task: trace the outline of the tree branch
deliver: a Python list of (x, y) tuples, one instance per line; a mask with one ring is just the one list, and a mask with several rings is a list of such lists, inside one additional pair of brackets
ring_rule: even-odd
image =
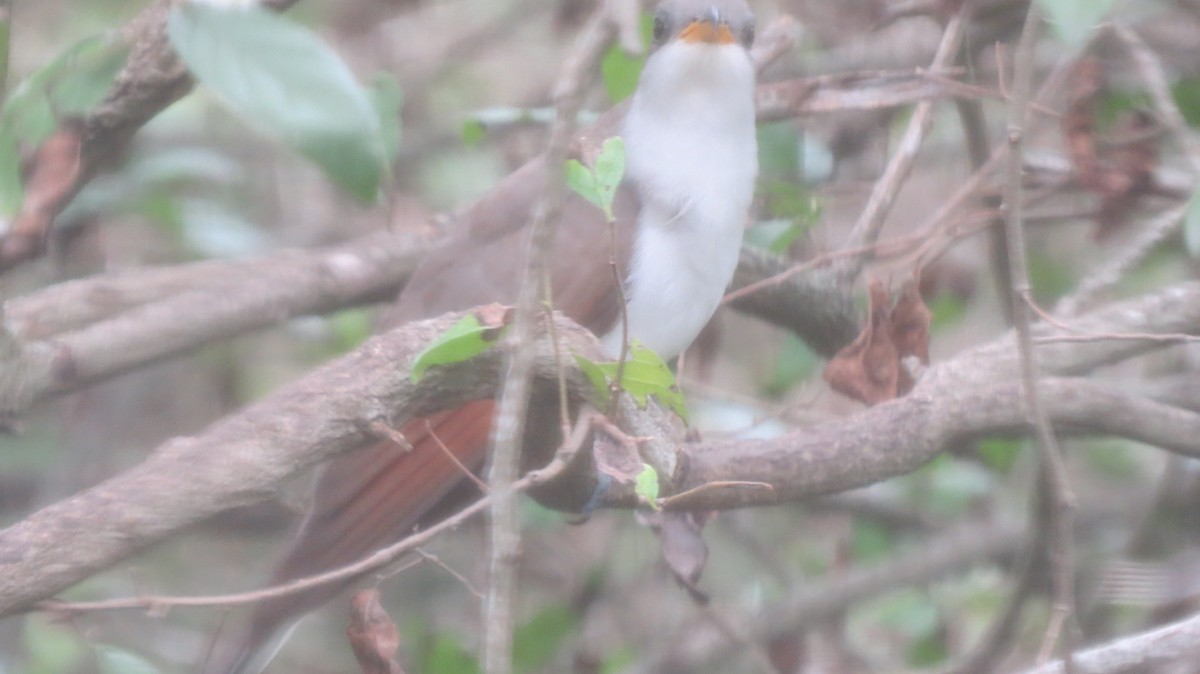
[[(0, 533), (0, 615), (9, 614), (56, 593), (167, 536), (219, 512), (269, 497), (283, 482), (322, 461), (375, 440), (370, 422), (382, 420), (394, 426), (412, 417), (495, 394), (501, 358), (494, 349), (464, 365), (432, 370), (418, 386), (409, 382), (408, 369), (416, 353), (458, 319), (458, 314), (404, 326), (368, 341), (359, 348), (195, 436), (167, 441), (140, 465), (97, 486), (40, 511)], [(910, 395), (843, 419), (815, 425), (776, 440), (699, 443), (685, 446), (679, 470), (671, 478), (676, 492), (722, 479), (771, 483), (774, 490), (704, 489), (683, 506), (711, 509), (778, 503), (847, 489), (909, 472), (966, 437), (1025, 429), (1019, 389), (1012, 379), (1016, 356), (1011, 335), (930, 368)], [(1200, 415), (1069, 381), (1045, 381), (1052, 418), (1076, 431), (1116, 433), (1194, 455), (1200, 452)], [(1077, 325), (1097, 332), (1200, 333), (1200, 283), (1187, 283), (1083, 317)], [(1164, 345), (1116, 340), (1082, 344), (1045, 344), (1038, 347), (1049, 374), (1060, 378)], [(562, 318), (555, 327), (564, 347), (595, 358), (596, 338)], [(558, 382), (558, 365), (548, 338), (538, 337), (536, 372), (552, 386)], [(634, 504), (635, 495), (613, 490), (613, 505)], [(588, 388), (580, 375), (571, 369), (567, 378), (577, 392)], [(1118, 417), (1119, 410), (1133, 401), (1139, 404)]]

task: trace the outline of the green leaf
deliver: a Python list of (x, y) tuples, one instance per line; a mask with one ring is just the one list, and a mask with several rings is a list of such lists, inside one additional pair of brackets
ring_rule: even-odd
[[(621, 387), (635, 399), (641, 407), (646, 407), (648, 396), (653, 396), (662, 404), (670, 409), (687, 423), (688, 417), (685, 401), (668, 366), (655, 352), (635, 342), (631, 347), (623, 371)], [(616, 375), (614, 363), (613, 377)]]
[(514, 670), (518, 672), (535, 672), (544, 670), (569, 636), (577, 629), (577, 618), (569, 606), (562, 604), (547, 607), (515, 630), (513, 636), (513, 660)]
[[(644, 408), (651, 395), (687, 423), (689, 419), (684, 398), (676, 385), (674, 377), (666, 363), (653, 351), (635, 342), (630, 348), (622, 372), (621, 388), (632, 397), (639, 406)], [(609, 386), (615, 379), (619, 368), (616, 362), (596, 363), (576, 354), (574, 359), (594, 388), (596, 395), (595, 403), (602, 409), (608, 406)]]
[(596, 157), (594, 169), (590, 169), (577, 160), (571, 159), (566, 162), (565, 180), (570, 189), (603, 211), (609, 223), (614, 220), (612, 208), (617, 189), (624, 175), (626, 160), (623, 140), (619, 137), (611, 137), (602, 144), (600, 154)]
[(338, 186), (364, 203), (374, 201), (387, 166), (380, 117), (365, 90), (360, 86), (344, 62), (312, 32), (260, 7), (224, 8), (191, 2), (173, 8), (167, 25), (172, 45), (197, 79), (217, 95), (233, 112), (262, 133), (277, 138), (319, 165)]
[(1192, 258), (1200, 258), (1200, 188), (1191, 197), (1185, 217), (1183, 231), (1185, 246), (1188, 253)]
[(140, 656), (123, 649), (107, 645), (95, 647), (101, 674), (160, 674), (161, 670), (147, 660)]
[(643, 464), (643, 468), (636, 478), (635, 483), (635, 493), (655, 510), (659, 509), (658, 503), (659, 491), (659, 478), (656, 470), (650, 464)]
[(391, 166), (399, 154), (401, 135), (400, 113), (403, 102), (403, 92), (397, 80), (389, 73), (377, 73), (374, 78), (370, 92), (372, 103), (380, 122), (381, 140), (387, 168)]
[(609, 220), (613, 221), (612, 207), (616, 194), (617, 189), (624, 176), (626, 162), (625, 147), (623, 141), (620, 137), (610, 137), (603, 142), (600, 153), (596, 159), (593, 173), (597, 194), (601, 202), (601, 206)]
[(1115, 0), (1039, 0), (1058, 36), (1071, 47), (1080, 47), (1089, 39), (1091, 31), (1108, 12)]
[(464, 362), (488, 350), (496, 341), (495, 328), (482, 325), (476, 316), (472, 314), (466, 316), (440, 336), (415, 358), (409, 377), (413, 383), (418, 383), (430, 367)]
[(577, 160), (571, 159), (566, 162), (566, 172), (565, 177), (568, 187), (577, 194), (603, 211), (603, 204), (598, 191), (594, 174), (590, 169)]

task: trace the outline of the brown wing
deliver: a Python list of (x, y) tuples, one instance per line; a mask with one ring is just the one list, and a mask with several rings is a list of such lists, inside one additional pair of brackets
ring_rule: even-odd
[[(444, 513), (447, 496), (469, 497), (473, 490), (461, 488), (466, 476), (446, 455), (447, 450), (471, 471), (479, 471), (485, 461), (494, 403), (489, 399), (409, 422), (401, 431), (413, 446), (408, 453), (391, 443), (381, 443), (331, 461), (318, 480), (313, 509), (296, 540), (272, 577), (277, 584), (349, 564), (405, 535), (430, 512)], [(511, 303), (516, 299), (531, 214), (545, 187), (547, 172), (544, 160), (536, 159), (507, 178), (463, 214), (459, 229), (424, 261), (400, 297), (387, 322), (397, 324), (492, 302)], [(623, 270), (628, 263), (638, 205), (635, 190), (623, 184), (614, 201), (616, 249), (613, 245), (614, 232), (599, 210), (573, 194), (565, 203), (550, 266), (555, 307), (600, 335), (617, 323), (620, 304), (611, 259)], [(223, 662), (244, 662), (286, 623), (329, 600), (347, 584), (337, 584), (258, 604), (250, 625), (233, 656)]]

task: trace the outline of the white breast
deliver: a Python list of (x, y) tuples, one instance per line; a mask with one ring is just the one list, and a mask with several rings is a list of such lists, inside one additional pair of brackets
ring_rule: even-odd
[[(712, 316), (729, 283), (737, 263), (746, 217), (753, 195), (757, 166), (753, 102), (754, 72), (747, 54), (741, 47), (671, 43), (649, 58), (622, 133), (627, 149), (627, 175), (639, 189), (642, 205), (630, 268), (625, 272), (629, 335), (668, 359), (682, 353)], [(621, 330), (619, 325), (601, 339), (606, 351), (615, 358), (620, 352)]]

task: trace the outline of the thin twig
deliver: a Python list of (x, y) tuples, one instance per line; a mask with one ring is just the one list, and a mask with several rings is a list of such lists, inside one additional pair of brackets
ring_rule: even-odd
[[(873, 244), (877, 240), (882, 227), (901, 186), (910, 173), (923, 140), (931, 127), (933, 102), (927, 99), (918, 104), (900, 143), (883, 174), (876, 183), (868, 201), (848, 238), (848, 246), (855, 247)], [(957, 56), (967, 21), (970, 3), (963, 3), (962, 8), (948, 23), (930, 69), (940, 70), (950, 65)], [(870, 259), (867, 254), (849, 260), (838, 272), (843, 279), (855, 279)]]
[(447, 446), (436, 433), (431, 422), (426, 417), (425, 422), (426, 430), (446, 457), (449, 460), (456, 466), (463, 475), (471, 481), (485, 494), (489, 492), (489, 485), (479, 477), (457, 457), (453, 451)]
[[(543, 284), (562, 206), (567, 194), (561, 171), (551, 170), (544, 195), (530, 226), (529, 244), (514, 321), (507, 343), (510, 353), (493, 432), (493, 450), (488, 478), (492, 491), (489, 534), (489, 588), (483, 608), (483, 659), (487, 674), (508, 674), (512, 668), (513, 603), (520, 536), (516, 496), (512, 486), (517, 477), (532, 375), (532, 343), (537, 307), (545, 292)], [(546, 153), (547, 166), (557, 167), (564, 163), (585, 88), (600, 56), (614, 34), (615, 29), (605, 4), (593, 16), (564, 68), (555, 92), (556, 115)]]
[(1053, 614), (1044, 639), (1043, 654), (1054, 644), (1061, 644), (1067, 674), (1072, 671), (1072, 628), (1074, 596), (1073, 573), (1073, 552), (1071, 514), (1074, 504), (1062, 456), (1048, 416), (1041, 402), (1038, 380), (1039, 373), (1031, 330), (1031, 293), (1024, 238), (1022, 165), (1028, 103), (1031, 90), (1035, 49), (1042, 18), (1040, 8), (1036, 3), (1030, 5), (1014, 59), (1014, 78), (1007, 133), (1009, 150), (1004, 191), (1008, 214), (1005, 225), (1010, 272), (1014, 327), (1016, 332), (1020, 376), (1027, 420), (1036, 430), (1045, 492), (1041, 502), (1048, 520), (1053, 592)]

